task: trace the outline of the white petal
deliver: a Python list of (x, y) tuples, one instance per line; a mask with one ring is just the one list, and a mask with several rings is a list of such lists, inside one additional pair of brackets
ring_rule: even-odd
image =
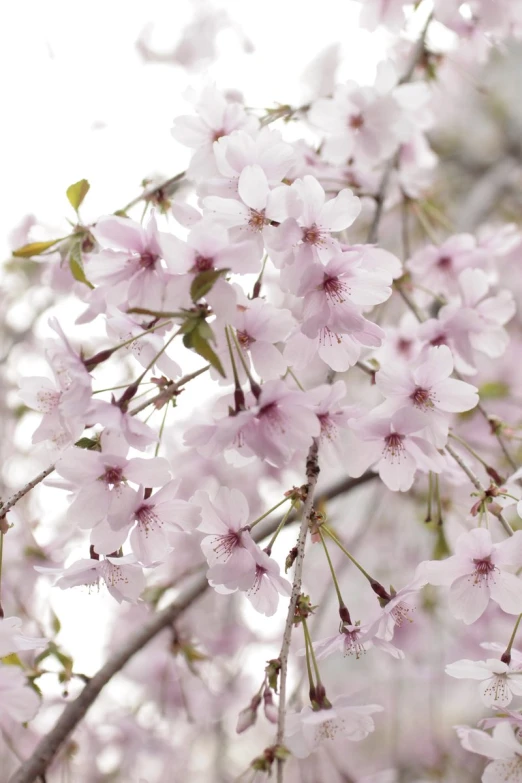
[(238, 193), (245, 204), (252, 209), (258, 211), (262, 211), (266, 206), (269, 193), (269, 188), (267, 178), (263, 170), (258, 164), (246, 166), (241, 173), (238, 184)]

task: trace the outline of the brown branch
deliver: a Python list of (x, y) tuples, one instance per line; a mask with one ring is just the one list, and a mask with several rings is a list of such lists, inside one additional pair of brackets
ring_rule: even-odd
[(45, 469), (8, 499), (5, 504), (0, 502), (0, 521), (5, 518), (6, 515), (16, 503), (38, 484), (40, 483), (49, 475), (54, 471), (55, 467), (56, 466), (52, 465)]
[[(14, 774), (9, 783), (33, 783), (44, 774), (59, 749), (81, 721), (104, 687), (125, 665), (128, 661), (166, 627), (170, 625), (206, 591), (208, 584), (202, 566), (202, 572), (194, 583), (180, 596), (159, 613), (153, 616), (150, 621), (127, 642), (122, 649), (115, 653), (83, 689), (75, 700), (66, 706), (56, 724), (47, 735), (43, 737), (33, 753)], [(339, 496), (376, 478), (376, 473), (369, 472), (355, 479), (343, 479), (322, 493), (316, 502), (321, 503)], [(253, 538), (258, 542), (270, 535), (277, 529), (279, 518), (262, 529), (253, 531)]]
[(129, 415), (135, 415), (145, 409), (150, 405), (159, 402), (163, 404), (169, 401), (180, 388), (187, 383), (205, 372), (209, 369), (210, 365), (205, 365), (205, 366), (183, 377), (177, 381), (171, 383), (166, 386), (156, 395), (133, 408)]
[[(297, 554), (292, 589), (285, 626), (281, 651), (279, 657), (280, 666), (278, 718), (276, 740), (276, 745), (283, 745), (286, 711), (286, 690), (289, 652), (296, 606), (301, 592), (302, 575), (305, 551), (305, 545), (310, 521), (313, 510), (314, 494), (319, 474), (318, 455), (318, 443), (315, 438), (309, 451), (306, 465), (307, 485), (307, 493), (302, 512), (302, 517), (297, 544)], [(283, 783), (284, 762), (281, 758), (277, 760), (277, 783)]]
[(129, 202), (120, 212), (126, 212), (133, 207), (143, 201), (156, 201), (163, 200), (174, 193), (178, 185), (186, 176), (186, 172), (182, 171), (150, 190), (144, 192)]

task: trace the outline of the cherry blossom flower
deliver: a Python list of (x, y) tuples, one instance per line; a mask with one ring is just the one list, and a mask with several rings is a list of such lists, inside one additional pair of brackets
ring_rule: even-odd
[(130, 534), (130, 547), (139, 562), (145, 565), (151, 565), (164, 560), (166, 553), (172, 549), (172, 532), (193, 530), (199, 521), (200, 517), (198, 508), (193, 504), (180, 499), (177, 495), (179, 488), (180, 480), (168, 482), (156, 492), (146, 498), (142, 486), (138, 490), (131, 518), (136, 523)]
[(455, 555), (441, 561), (426, 561), (419, 566), (419, 571), (431, 585), (450, 585), (450, 608), (454, 616), (469, 625), (477, 620), (483, 613), (491, 600), (495, 601), (503, 611), (509, 614), (518, 614), (522, 612), (522, 581), (505, 568), (522, 566), (522, 531), (516, 531), (512, 537), (498, 544), (493, 544), (490, 532), (483, 528), (476, 528), (459, 536), (455, 548)]
[(122, 557), (109, 556), (102, 559), (91, 558), (78, 560), (66, 568), (34, 567), (39, 573), (60, 576), (54, 585), (63, 589), (84, 585), (90, 587), (99, 586), (100, 580), (104, 583), (109, 593), (120, 603), (124, 601), (136, 603), (145, 587), (145, 578), (142, 568), (137, 564), (134, 555), (127, 555)]
[(522, 774), (522, 746), (518, 740), (515, 731), (508, 720), (504, 720), (493, 728), (492, 736), (485, 732), (465, 726), (455, 726), (459, 738), (464, 749), (487, 757), (491, 760), (481, 778), (482, 783), (518, 783)]
[(326, 384), (316, 387), (308, 392), (309, 399), (315, 403), (314, 410), (319, 420), (321, 428), (319, 439), (321, 455), (321, 461), (333, 463), (343, 459), (344, 451), (341, 432), (348, 428), (350, 421), (361, 416), (363, 412), (362, 408), (352, 405), (343, 405), (342, 401), (346, 398), (346, 384), (342, 381), (337, 381), (332, 384)]
[(188, 171), (189, 176), (196, 179), (215, 173), (215, 164), (213, 150), (214, 143), (235, 131), (242, 129), (255, 133), (258, 123), (256, 119), (246, 113), (244, 108), (238, 101), (230, 101), (212, 85), (208, 85), (203, 89), (195, 107), (197, 116), (185, 115), (176, 118), (171, 132), (174, 138), (182, 144), (196, 150), (192, 158)]
[(9, 728), (6, 717), (21, 723), (31, 720), (36, 714), (40, 705), (40, 700), (36, 692), (29, 686), (23, 672), (16, 666), (0, 664), (0, 701), (2, 705), (0, 712), (0, 726), (5, 729)]
[(291, 713), (287, 716), (286, 731), (284, 742), (293, 755), (299, 758), (307, 758), (322, 742), (334, 740), (341, 737), (350, 741), (361, 741), (374, 731), (375, 725), (371, 715), (383, 711), (383, 707), (374, 704), (361, 706), (350, 706), (350, 696), (340, 696), (332, 701), (332, 708), (314, 711), (311, 706), (305, 706), (300, 713)]
[(247, 526), (249, 514), (249, 509), (245, 496), (238, 490), (221, 486), (212, 501), (206, 492), (198, 491), (193, 500), (201, 509), (201, 523), (198, 528), (199, 531), (207, 534), (201, 543), (202, 550), (210, 567), (207, 573), (208, 581), (216, 591), (225, 593), (250, 589), (256, 577), (256, 546), (252, 540)]
[(392, 155), (400, 140), (404, 138), (403, 125), (403, 113), (398, 103), (391, 94), (380, 94), (374, 87), (361, 87), (354, 82), (349, 82), (336, 88), (332, 98), (322, 98), (314, 102), (309, 113), (309, 119), (314, 125), (330, 134), (325, 141), (323, 153), (327, 160), (333, 163), (340, 164), (353, 157), (359, 160), (376, 162)]
[(305, 454), (313, 438), (320, 435), (320, 423), (312, 408), (312, 402), (306, 392), (291, 389), (282, 381), (272, 380), (264, 383), (256, 406), (249, 411), (253, 416), (242, 432), (245, 443), (256, 455), (277, 467), (287, 464), (296, 453)]
[(474, 408), (478, 402), (477, 388), (465, 382), (450, 378), (453, 371), (453, 358), (450, 350), (447, 346), (431, 347), (427, 352), (411, 365), (401, 367), (392, 365), (383, 367), (375, 376), (377, 387), (387, 397), (392, 409), (412, 408), (424, 415), (435, 445), (441, 449), (447, 442), (449, 421), (446, 413), (462, 412)]
[(239, 183), (241, 175), (246, 168), (254, 167), (256, 171), (261, 170), (270, 188), (280, 184), (287, 175), (295, 160), (296, 155), (293, 146), (284, 141), (279, 131), (265, 127), (254, 134), (238, 131), (219, 140), (214, 146), (214, 154), (220, 177), (208, 180), (203, 188), (199, 188), (200, 195), (210, 195), (228, 198), (243, 198), (239, 190)]
[(331, 235), (349, 227), (359, 215), (361, 208), (360, 201), (349, 188), (341, 190), (336, 197), (327, 201), (325, 191), (315, 177), (306, 175), (281, 192), (282, 196), (286, 195), (286, 204), (287, 218), (280, 226), (266, 233), (270, 255), (277, 267), (286, 266), (292, 267), (283, 270), (281, 281), (282, 285), (292, 292), (300, 290), (300, 280), (303, 270), (315, 262), (327, 263), (333, 253), (340, 250), (340, 243)]
[(444, 459), (435, 448), (421, 433), (425, 425), (425, 417), (418, 412), (403, 408), (387, 418), (379, 418), (371, 416), (362, 418), (352, 423), (352, 429), (361, 440), (359, 453), (350, 456), (348, 468), (350, 475), (359, 476), (369, 467), (374, 466), (383, 481), (389, 489), (396, 491), (406, 491), (412, 486), (416, 471), (440, 473), (444, 466)]
[(320, 436), (320, 423), (313, 410), (313, 403), (306, 392), (289, 388), (284, 381), (270, 380), (265, 382), (261, 388), (260, 396), (249, 409), (222, 418), (213, 424), (206, 424), (190, 428), (185, 435), (185, 443), (198, 449), (203, 456), (210, 458), (222, 453), (224, 449), (233, 448), (246, 457), (256, 455), (276, 468), (285, 465), (297, 454), (305, 455), (313, 437)]
[[(274, 343), (285, 342), (295, 322), (289, 310), (276, 307), (260, 297), (250, 300), (238, 291), (236, 308), (230, 322), (235, 328), (238, 341), (246, 356), (250, 358), (257, 374), (264, 380), (279, 378), (287, 372), (287, 363)], [(224, 344), (221, 353), (225, 368), (230, 364), (230, 359), (227, 348)], [(245, 374), (240, 363), (238, 369), (241, 378)]]
[(376, 621), (377, 625), (376, 635), (380, 638), (388, 642), (393, 638), (396, 628), (401, 626), (406, 622), (413, 622), (412, 614), (415, 608), (414, 601), (420, 589), (426, 585), (426, 578), (418, 566), (412, 581), (397, 591), (390, 587), (390, 597), (385, 600), (381, 599), (381, 609), (379, 617)]
[(108, 554), (118, 550), (125, 542), (130, 532), (130, 547), (138, 562), (148, 567), (163, 560), (173, 548), (172, 534), (193, 528), (199, 519), (198, 509), (185, 501), (177, 498), (177, 492), (180, 481), (169, 481), (158, 491), (145, 499), (144, 487), (140, 487), (137, 491), (127, 492), (118, 502), (117, 514), (104, 517), (93, 529), (91, 535), (91, 543), (97, 553)]
[(252, 605), (258, 612), (267, 616), (272, 616), (276, 612), (279, 602), (279, 595), (290, 596), (292, 587), (289, 581), (280, 575), (279, 565), (265, 552), (258, 547), (253, 550), (255, 565), (255, 576), (253, 582), (245, 594)]
[(270, 225), (272, 221), (280, 222), (285, 217), (285, 203), (287, 186), (283, 185), (271, 190), (266, 174), (258, 164), (254, 164), (244, 167), (238, 179), (238, 194), (240, 200), (233, 198), (223, 198), (219, 196), (208, 196), (203, 201), (203, 205), (208, 215), (231, 230), (231, 235), (234, 239), (243, 241), (254, 240), (258, 243), (259, 251), (263, 248), (266, 227)]
[(128, 485), (128, 481), (145, 486), (156, 487), (166, 484), (170, 477), (170, 471), (167, 461), (163, 458), (137, 458), (127, 459), (124, 455), (127, 449), (118, 445), (116, 439), (112, 438), (104, 441), (110, 450), (100, 452), (71, 447), (57, 463), (56, 472), (68, 481), (75, 495), (66, 514), (71, 523), (85, 529), (93, 528), (100, 522), (108, 518), (118, 528), (118, 518), (126, 518), (128, 504), (135, 495), (134, 490)]
[(495, 706), (504, 707), (511, 703), (513, 695), (522, 695), (522, 679), (520, 675), (512, 672), (521, 672), (522, 668), (520, 665), (513, 667), (509, 664), (497, 659), (488, 659), (484, 661), (475, 661), (464, 659), (446, 666), (445, 670), (447, 674), (458, 679), (470, 679), (482, 681), (480, 692), (483, 702), (489, 707)]
[(191, 427), (184, 434), (185, 445), (195, 448), (204, 458), (213, 459), (223, 454), (224, 450), (231, 448), (237, 449), (248, 456), (252, 455), (250, 448), (246, 448), (243, 432), (255, 416), (255, 412), (251, 410), (245, 410), (224, 417), (211, 424), (203, 424)]
[[(314, 642), (313, 646), (317, 660), (321, 660), (340, 651), (345, 657), (354, 655), (357, 660), (373, 647), (389, 654), (395, 658), (404, 658), (404, 653), (389, 642), (376, 635), (379, 628), (379, 623), (372, 623), (363, 626), (359, 624), (351, 625), (346, 623), (340, 632), (335, 635)], [(304, 654), (304, 649), (297, 654)]]
[(417, 251), (407, 263), (407, 267), (413, 274), (415, 280), (419, 280), (423, 286), (436, 293), (449, 294), (454, 294), (458, 292), (458, 276), (465, 268), (473, 268), (484, 267), (490, 256), (485, 250), (477, 246), (477, 240), (470, 234), (459, 234), (451, 237), (439, 246), (429, 245)]
[(339, 317), (339, 311), (345, 309), (353, 312), (355, 306), (372, 306), (386, 301), (391, 295), (390, 278), (381, 274), (367, 271), (363, 264), (364, 255), (356, 250), (349, 250), (337, 254), (323, 267), (318, 265), (310, 266), (304, 270), (299, 287), (296, 291), (297, 296), (305, 294), (305, 312), (323, 311), (327, 308), (335, 307)]
[(144, 450), (159, 439), (156, 432), (149, 426), (138, 418), (123, 410), (115, 402), (109, 403), (103, 400), (93, 399), (88, 412), (90, 421), (104, 425), (104, 433), (116, 433), (130, 446), (140, 450)]
[(495, 359), (503, 354), (509, 341), (509, 336), (503, 327), (512, 317), (515, 311), (515, 305), (512, 293), (507, 290), (500, 291), (497, 295), (488, 297), (489, 283), (485, 273), (478, 269), (465, 269), (459, 276), (460, 301), (454, 301), (442, 307), (437, 318), (424, 322), (419, 328), (419, 337), (433, 345), (447, 344), (453, 352), (457, 368), (461, 373), (474, 374), (475, 370), (474, 352), (477, 351)]
[(7, 617), (0, 620), (0, 658), (16, 652), (42, 648), (47, 646), (48, 641), (44, 638), (30, 637), (21, 632), (22, 624), (22, 620), (17, 617)]
[(390, 366), (394, 364), (408, 365), (418, 357), (425, 345), (424, 341), (421, 341), (418, 336), (419, 324), (414, 315), (408, 311), (402, 317), (397, 325), (387, 325), (384, 329), (386, 337), (381, 345), (373, 354), (382, 366)]
[(107, 287), (107, 301), (117, 306), (126, 301), (129, 306), (161, 310), (164, 296), (164, 289), (167, 279), (166, 271), (162, 261), (162, 249), (155, 217), (152, 213), (146, 228), (129, 219), (116, 216), (109, 216), (99, 219), (91, 231), (102, 250), (90, 256), (87, 265), (87, 273), (91, 281)]
[(58, 334), (60, 341), (49, 341), (47, 348), (47, 357), (54, 375), (54, 382), (44, 377), (23, 378), (20, 384), (19, 396), (28, 406), (43, 414), (42, 421), (33, 434), (33, 444), (49, 439), (56, 448), (63, 449), (79, 438), (84, 430), (86, 413), (91, 403), (92, 380), (79, 356), (74, 352), (57, 321), (51, 318), (49, 324)]

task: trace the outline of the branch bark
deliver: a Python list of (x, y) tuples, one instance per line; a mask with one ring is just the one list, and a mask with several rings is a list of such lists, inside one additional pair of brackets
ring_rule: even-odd
[[(281, 650), (279, 657), (280, 665), (278, 722), (277, 727), (276, 744), (280, 746), (283, 742), (286, 712), (286, 690), (289, 652), (293, 625), (296, 606), (301, 592), (302, 576), (306, 540), (313, 507), (315, 490), (319, 474), (318, 455), (318, 442), (314, 439), (308, 455), (306, 467), (307, 481), (307, 494), (302, 513), (302, 517), (297, 544), (297, 554), (291, 596), (288, 609)], [(277, 765), (277, 783), (283, 783), (284, 761), (278, 758)]]

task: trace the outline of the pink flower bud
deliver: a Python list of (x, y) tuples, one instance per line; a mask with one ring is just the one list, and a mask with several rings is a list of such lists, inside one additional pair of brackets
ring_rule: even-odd
[(238, 716), (238, 720), (236, 728), (236, 733), (242, 733), (255, 724), (257, 717), (257, 711), (261, 701), (261, 697), (257, 694), (252, 700), (249, 706), (240, 712)]
[(266, 719), (273, 723), (277, 725), (278, 717), (278, 712), (277, 708), (274, 703), (273, 698), (272, 691), (269, 689), (265, 689), (263, 696), (264, 706), (264, 712)]

